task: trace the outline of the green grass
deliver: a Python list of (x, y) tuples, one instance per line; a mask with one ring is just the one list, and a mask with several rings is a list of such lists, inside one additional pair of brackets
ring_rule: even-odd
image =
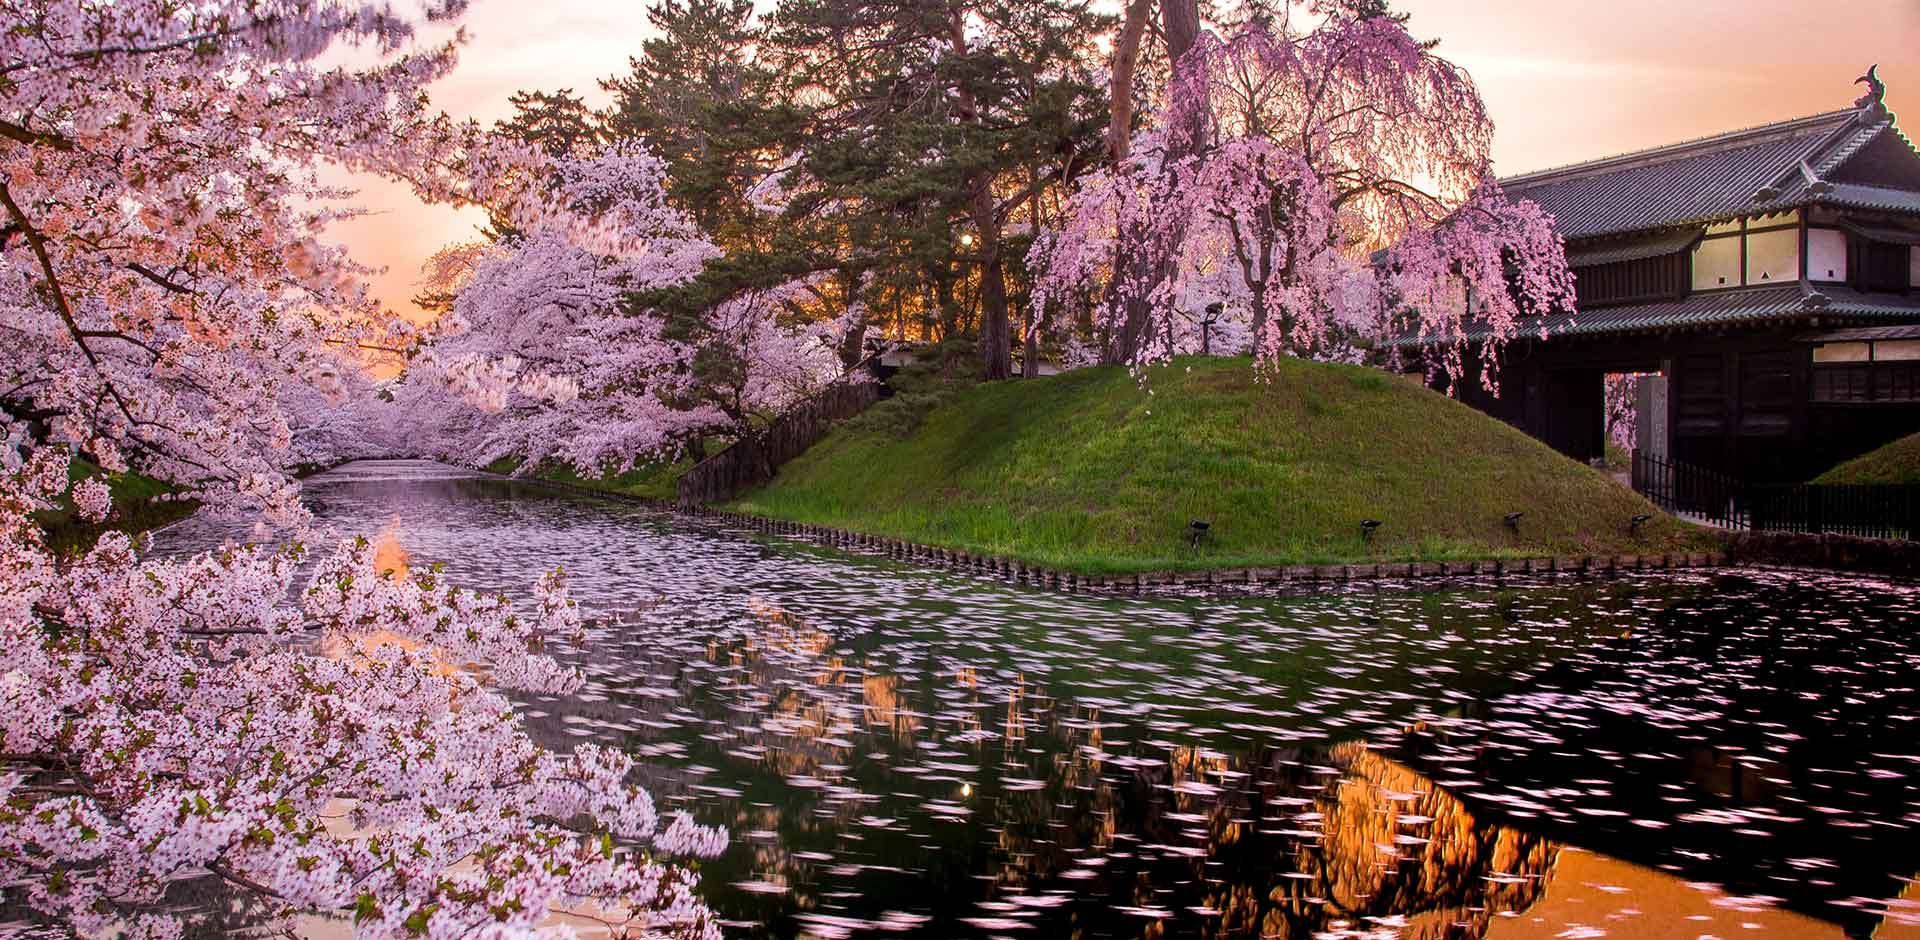
[(64, 495), (55, 509), (38, 512), (34, 517), (45, 533), (48, 547), (59, 553), (75, 553), (88, 551), (104, 531), (117, 530), (137, 533), (160, 527), (192, 514), (199, 506), (197, 501), (160, 498), (178, 492), (179, 487), (136, 473), (108, 473), (90, 462), (75, 457), (69, 467), (69, 479), (76, 481), (94, 476), (104, 476), (112, 495), (113, 513), (104, 524), (91, 524), (79, 518), (70, 497)]
[(1920, 483), (1920, 432), (1897, 440), (1861, 456), (1842, 463), (1812, 481), (1819, 484), (1909, 484)]
[[(1372, 369), (1285, 361), (1268, 377), (1257, 377), (1246, 360), (1192, 359), (1150, 373), (1150, 395), (1122, 368), (1084, 369), (1048, 378), (977, 386), (935, 407), (911, 430), (897, 433), (849, 421), (779, 472), (770, 484), (727, 505), (736, 511), (848, 529), (1092, 573), (1297, 564), (1563, 556), (1702, 550), (1711, 543), (1701, 531), (1662, 514), (1632, 492), (1511, 427), (1413, 383)], [(1210, 537), (1195, 549), (1183, 537), (1193, 518), (1212, 522)], [(1637, 538), (1628, 535), (1628, 520), (1638, 512), (1656, 515)], [(1367, 517), (1384, 521), (1371, 544), (1363, 541), (1359, 522)], [(1526, 512), (1517, 535), (1502, 520), (1509, 511)]]
[[(553, 465), (537, 469), (526, 476), (535, 479), (552, 481), (610, 493), (641, 498), (669, 501), (676, 499), (675, 484), (678, 478), (691, 464), (685, 461), (673, 463), (658, 463), (642, 465), (624, 473), (608, 477), (584, 477), (570, 465)], [(504, 458), (488, 465), (485, 469), (493, 473), (510, 474), (519, 466), (517, 458)]]

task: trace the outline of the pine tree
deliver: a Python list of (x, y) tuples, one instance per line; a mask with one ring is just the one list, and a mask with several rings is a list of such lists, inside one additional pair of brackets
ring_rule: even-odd
[(964, 278), (973, 280), (980, 310), (978, 333), (983, 375), (993, 380), (1010, 374), (1009, 268), (1017, 265), (1030, 231), (1010, 228), (1046, 187), (1062, 182), (1099, 149), (1106, 99), (1087, 63), (1098, 58), (1092, 44), (1113, 22), (1081, 2), (992, 0), (857, 2), (853, 0), (786, 0), (773, 15), (770, 39), (793, 102), (815, 102), (799, 152), (816, 189), (790, 214), (837, 221), (853, 259), (899, 291), (915, 284), (934, 296), (943, 320), (951, 321), (954, 286)]

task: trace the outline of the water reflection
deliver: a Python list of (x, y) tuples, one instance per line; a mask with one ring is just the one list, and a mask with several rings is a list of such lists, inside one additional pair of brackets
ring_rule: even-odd
[[(1190, 936), (1335, 937), (1894, 936), (1916, 917), (1909, 879), (1920, 867), (1912, 721), (1920, 673), (1913, 588), (1838, 578), (1756, 573), (1634, 581), (1544, 581), (1287, 597), (1110, 599), (1040, 592), (728, 531), (639, 509), (404, 461), (347, 466), (308, 482), (318, 514), (349, 532), (393, 531), (415, 565), (441, 561), (458, 583), (521, 593), (543, 569), (565, 564), (583, 603), (612, 619), (574, 655), (593, 680), (577, 697), (525, 701), (535, 733), (556, 744), (592, 737), (645, 755), (657, 794), (735, 832), (734, 849), (704, 869), (708, 894), (739, 936)], [(161, 548), (180, 551), (233, 536), (210, 521), (193, 520), (162, 535)]]

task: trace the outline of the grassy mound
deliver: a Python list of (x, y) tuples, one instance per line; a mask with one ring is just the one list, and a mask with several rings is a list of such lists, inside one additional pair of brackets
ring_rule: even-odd
[[(870, 422), (848, 422), (779, 472), (771, 484), (730, 504), (736, 511), (825, 525), (1090, 572), (1410, 560), (1472, 559), (1700, 550), (1709, 544), (1698, 530), (1663, 515), (1629, 490), (1493, 418), (1408, 381), (1366, 368), (1286, 361), (1268, 378), (1257, 377), (1247, 360), (1193, 359), (1151, 372), (1145, 392), (1124, 369), (1085, 369), (1047, 378), (976, 386), (935, 407), (909, 430), (892, 434)], [(1195, 548), (1185, 541), (1188, 522), (1210, 521), (1210, 536)], [(1629, 534), (1629, 519), (1640, 512), (1656, 514), (1637, 538)], [(1383, 521), (1371, 543), (1363, 539), (1360, 522), (1369, 518)], [(1514, 510), (1526, 513), (1515, 533), (1502, 518)]]
[(1920, 484), (1920, 432), (1897, 440), (1832, 468), (1812, 482), (1820, 484)]

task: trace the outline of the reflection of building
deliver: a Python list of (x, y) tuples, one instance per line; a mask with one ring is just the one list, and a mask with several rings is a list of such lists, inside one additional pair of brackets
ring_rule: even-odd
[(1608, 373), (1658, 373), (1651, 402), (1666, 433), (1653, 448), (1673, 458), (1754, 478), (1801, 478), (1920, 426), (1920, 254), (1920, 159), (1882, 102), (1877, 79), (1856, 107), (1503, 180), (1509, 195), (1536, 202), (1555, 217), (1577, 279), (1578, 313), (1521, 323), (1502, 365), (1496, 398), (1473, 375), (1456, 387), (1459, 397), (1581, 460), (1601, 456), (1604, 418), (1602, 383)]
[(1552, 841), (1521, 830), (1479, 821), (1460, 801), (1418, 773), (1355, 743), (1335, 746), (1325, 758), (1346, 775), (1332, 780), (1301, 816), (1318, 812), (1319, 839), (1298, 842), (1291, 858), (1294, 871), (1277, 878), (1257, 927), (1261, 937), (1304, 938), (1320, 935), (1335, 919), (1366, 923), (1368, 918), (1398, 919), (1403, 940), (1446, 940), (1481, 937), (1497, 917), (1525, 910), (1543, 894), (1560, 848)]
[[(1605, 936), (1653, 940), (1697, 940), (1704, 935), (1732, 939), (1744, 936), (1801, 940), (1847, 940), (1842, 927), (1771, 905), (1728, 896), (1709, 885), (1688, 881), (1675, 875), (1571, 847), (1562, 848), (1552, 879), (1538, 902), (1518, 916), (1496, 918), (1486, 940), (1536, 940), (1583, 935), (1581, 928), (1606, 931)], [(1894, 940), (1896, 934), (1880, 933), (1874, 940)]]
[[(1108, 739), (1113, 722), (1099, 707), (1060, 704), (1027, 679), (997, 676), (963, 662), (946, 662), (912, 677), (843, 659), (829, 635), (776, 608), (759, 606), (753, 631), (706, 645), (705, 660), (724, 670), (725, 752), (747, 776), (728, 778), (735, 795), (713, 800), (730, 811), (737, 844), (728, 857), (704, 867), (725, 908), (760, 910), (775, 902), (810, 924), (881, 926), (903, 909), (927, 920), (928, 935), (949, 935), (972, 921), (1016, 920), (1040, 931), (1183, 933), (1199, 925), (1229, 935), (1305, 938), (1365, 917), (1404, 919), (1413, 938), (1473, 940), (1497, 914), (1524, 910), (1540, 895), (1556, 851), (1555, 843), (1517, 828), (1487, 824), (1416, 772), (1352, 744), (1326, 749), (1223, 751), (1192, 745)], [(714, 752), (689, 756), (714, 763)]]

